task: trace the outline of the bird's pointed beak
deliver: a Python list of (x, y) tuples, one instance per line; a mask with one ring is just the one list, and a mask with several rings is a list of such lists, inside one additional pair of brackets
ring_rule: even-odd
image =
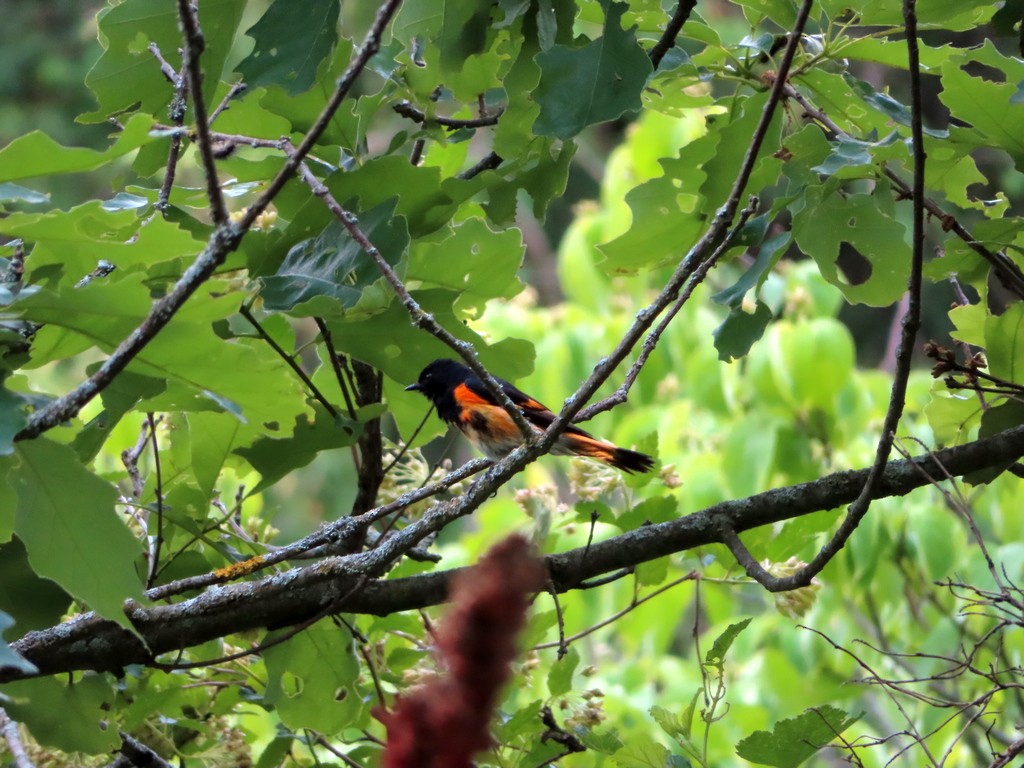
[(418, 382), (410, 385), (405, 388), (405, 391), (414, 391), (418, 392), (422, 390)]

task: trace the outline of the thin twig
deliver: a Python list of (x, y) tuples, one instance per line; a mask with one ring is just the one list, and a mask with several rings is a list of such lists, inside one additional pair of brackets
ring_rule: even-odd
[(309, 376), (301, 367), (290, 354), (285, 351), (262, 326), (255, 317), (247, 305), (243, 304), (239, 309), (239, 313), (251, 324), (258, 334), (296, 374), (306, 386), (315, 399), (319, 402), (332, 417), (336, 419), (340, 417), (339, 413), (314, 384)]
[(559, 640), (538, 644), (532, 647), (531, 650), (540, 650), (559, 647), (559, 659), (565, 654), (560, 649), (578, 640), (591, 634), (596, 631), (613, 623), (634, 610), (641, 605), (680, 584), (689, 581), (699, 580), (699, 575), (695, 570), (684, 575), (642, 597), (633, 599), (629, 605), (605, 619), (588, 628), (568, 637), (560, 636)]
[(496, 125), (504, 110), (500, 108), (496, 113), (472, 119), (461, 119), (436, 116), (429, 116), (424, 112), (416, 108), (408, 101), (403, 101), (393, 106), (393, 110), (398, 114), (421, 124), (434, 124), (439, 125), (449, 130), (454, 130), (466, 128), (471, 129)]
[(666, 27), (661, 37), (648, 54), (654, 70), (657, 70), (663, 58), (675, 45), (679, 32), (696, 6), (696, 0), (679, 0), (675, 10)]
[[(162, 73), (174, 87), (174, 95), (168, 110), (172, 125), (176, 128), (182, 128), (187, 109), (188, 89), (188, 78), (183, 70), (179, 75), (164, 58), (156, 43), (150, 42), (149, 49), (158, 62)], [(176, 175), (176, 170), (181, 151), (184, 130), (179, 130), (172, 133), (164, 177), (155, 206), (157, 210), (167, 209), (170, 194)]]
[(314, 319), (325, 345), (330, 362), (333, 369), (350, 418), (354, 420), (356, 416), (355, 408), (351, 397), (350, 390), (333, 343), (331, 332), (322, 318), (316, 316)]
[(232, 99), (247, 88), (246, 84), (242, 82), (236, 82), (230, 87), (228, 92), (219, 104), (211, 113), (209, 117), (209, 123), (212, 124), (222, 112), (229, 108)]
[(483, 158), (473, 166), (458, 175), (459, 180), (467, 180), (471, 179), (485, 171), (497, 169), (503, 161), (503, 158), (495, 152), (491, 151)]
[(155, 420), (152, 412), (147, 412), (146, 416), (149, 427), (149, 434), (151, 442), (156, 479), (155, 494), (157, 521), (157, 528), (150, 554), (150, 559), (146, 583), (147, 588), (152, 587), (159, 569), (159, 562), (163, 540), (163, 490), (161, 466), (156, 429), (157, 420)]
[(195, 129), (196, 142), (207, 182), (207, 197), (210, 205), (212, 222), (218, 227), (224, 226), (228, 221), (228, 214), (222, 190), (221, 191), (210, 135), (209, 117), (202, 89), (201, 55), (205, 48), (205, 38), (200, 28), (196, 10), (191, 4), (190, 0), (178, 0), (178, 15), (184, 38), (183, 76), (187, 76), (196, 120)]
[(583, 422), (602, 412), (606, 411), (627, 401), (629, 392), (665, 330), (692, 295), (697, 286), (701, 283), (711, 269), (731, 246), (750, 217), (756, 213), (759, 201), (752, 195), (747, 206), (739, 213), (737, 222), (708, 259), (703, 262), (695, 269), (684, 290), (665, 314), (654, 329), (649, 332), (643, 343), (638, 358), (629, 368), (622, 384), (611, 394), (600, 401), (582, 409), (574, 420), (575, 423)]
[(34, 764), (26, 752), (21, 740), (17, 722), (11, 719), (4, 709), (0, 706), (0, 736), (6, 744), (15, 768), (35, 768)]

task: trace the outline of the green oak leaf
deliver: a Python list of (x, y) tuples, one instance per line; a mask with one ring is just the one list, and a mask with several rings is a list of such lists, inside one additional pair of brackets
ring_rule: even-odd
[(63, 147), (42, 131), (34, 131), (17, 138), (0, 151), (0, 181), (9, 182), (28, 178), (89, 171), (97, 169), (111, 161), (155, 140), (150, 133), (152, 119), (144, 115), (135, 115), (126, 121), (116, 140), (107, 150), (101, 151), (80, 147)]
[(651, 61), (637, 43), (634, 29), (625, 32), (619, 23), (628, 6), (624, 3), (613, 3), (607, 7), (603, 35), (578, 48), (559, 44), (537, 55), (537, 62), (541, 69), (541, 80), (534, 96), (540, 107), (540, 114), (534, 126), (535, 134), (565, 139), (573, 137), (588, 125), (618, 118), (627, 111), (639, 109), (641, 105), (641, 91), (652, 71)]
[(354, 444), (361, 431), (361, 425), (346, 418), (333, 419), (318, 403), (314, 408), (314, 416), (312, 422), (305, 414), (299, 417), (290, 436), (279, 438), (262, 437), (249, 446), (237, 448), (234, 452), (248, 461), (251, 466), (261, 474), (261, 480), (249, 493), (254, 494), (274, 484), (288, 473), (311, 463), (321, 452)]
[(405, 277), (406, 282), (432, 288), (446, 288), (460, 293), (457, 308), (471, 308), (478, 315), (487, 301), (494, 298), (511, 298), (523, 288), (518, 276), (525, 248), (521, 234), (516, 228), (495, 233), (482, 218), (470, 218), (451, 228), (446, 228), (415, 241), (412, 245)]
[[(793, 231), (797, 246), (817, 262), (822, 275), (841, 290), (849, 302), (888, 307), (905, 292), (909, 273), (910, 255), (905, 239), (905, 227), (893, 217), (891, 197), (881, 188), (873, 194), (826, 194), (820, 189), (808, 189), (805, 198), (805, 207), (794, 215)], [(840, 272), (837, 261), (842, 243), (848, 243), (869, 263), (870, 273), (864, 281), (855, 285), (848, 282)]]
[(256, 41), (253, 50), (238, 66), (238, 71), (249, 87), (272, 84), (282, 86), (291, 96), (304, 92), (315, 82), (318, 67), (326, 57), (337, 40), (340, 0), (305, 0), (299, 7), (291, 0), (274, 0), (259, 20), (245, 32)]
[(345, 628), (324, 619), (315, 625), (285, 642), (267, 648), (263, 655), (267, 671), (266, 703), (273, 706), (284, 724), (293, 729), (309, 728), (329, 736), (354, 723), (363, 705), (354, 684), (360, 672), (351, 637)]
[[(0, 581), (4, 588), (0, 592), (0, 610), (13, 618), (20, 634), (49, 627), (59, 622), (71, 605), (72, 597), (54, 582), (35, 573), (30, 564), (23, 542), (16, 536), (0, 546)], [(16, 507), (16, 498), (10, 498), (10, 508), (13, 514)]]
[[(293, 316), (329, 316), (351, 314), (372, 314), (383, 310), (391, 302), (391, 289), (385, 287), (378, 266), (340, 222), (334, 220), (315, 237), (300, 242), (290, 249), (284, 261), (274, 275), (262, 277), (260, 295), (266, 310), (289, 313)], [(361, 230), (389, 264), (394, 267), (399, 263), (410, 240), (403, 219), (394, 214), (397, 199), (393, 198), (361, 214), (359, 224)]]
[[(86, 76), (85, 82), (97, 98), (98, 110), (80, 116), (79, 120), (88, 123), (102, 122), (111, 115), (132, 109), (163, 119), (175, 91), (161, 72), (158, 63), (147, 45), (155, 42), (166, 60), (177, 70), (181, 65), (177, 52), (182, 44), (176, 5), (165, 0), (126, 0), (118, 4), (101, 9), (97, 17), (99, 36), (104, 52)], [(199, 7), (199, 22), (206, 42), (202, 60), (205, 96), (210, 100), (223, 75), (224, 65), (232, 47), (232, 42), (246, 4), (245, 0), (204, 0)]]
[(755, 342), (762, 337), (773, 316), (771, 309), (763, 302), (758, 299), (754, 313), (749, 313), (740, 305), (733, 306), (729, 314), (714, 332), (714, 345), (722, 362), (731, 362), (745, 356)]
[(953, 127), (950, 131), (951, 140), (974, 146), (986, 146), (1004, 150), (1013, 158), (1018, 171), (1024, 169), (1024, 136), (1019, 128), (1024, 122), (1024, 104), (1011, 102), (1017, 88), (1015, 84), (1006, 82), (1002, 83), (970, 75), (962, 69), (960, 63), (947, 62), (943, 65), (941, 79), (943, 88), (939, 97), (951, 112), (970, 124), (970, 128)]

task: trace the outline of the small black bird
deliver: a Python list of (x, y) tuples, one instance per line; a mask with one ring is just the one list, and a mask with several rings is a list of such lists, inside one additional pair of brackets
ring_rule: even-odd
[[(441, 419), (456, 426), (489, 458), (499, 459), (523, 443), (522, 434), (507, 412), (488, 392), (482, 381), (466, 366), (451, 359), (438, 359), (429, 364), (421, 373), (417, 382), (407, 387), (406, 391), (418, 391), (432, 401)], [(595, 437), (573, 425), (569, 425), (558, 438), (551, 452), (558, 455), (576, 455), (594, 458), (627, 473), (650, 471), (654, 464), (653, 458), (640, 452), (621, 448)], [(538, 433), (544, 431), (556, 417), (552, 411), (511, 384), (501, 379), (496, 379), (504, 391)]]

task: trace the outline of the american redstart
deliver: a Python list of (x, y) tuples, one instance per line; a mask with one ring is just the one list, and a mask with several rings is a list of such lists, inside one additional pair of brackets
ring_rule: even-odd
[[(495, 401), (479, 378), (466, 366), (451, 359), (437, 359), (423, 369), (417, 382), (407, 387), (406, 391), (418, 391), (431, 400), (441, 419), (456, 426), (489, 458), (496, 459), (503, 457), (523, 442), (522, 433), (504, 408)], [(570, 424), (554, 443), (551, 453), (559, 455), (577, 455), (593, 458), (629, 473), (651, 471), (654, 459), (643, 453), (618, 447), (611, 443), (598, 439), (576, 426)], [(535, 430), (542, 432), (557, 418), (552, 411), (508, 382), (496, 377), (497, 382)]]

